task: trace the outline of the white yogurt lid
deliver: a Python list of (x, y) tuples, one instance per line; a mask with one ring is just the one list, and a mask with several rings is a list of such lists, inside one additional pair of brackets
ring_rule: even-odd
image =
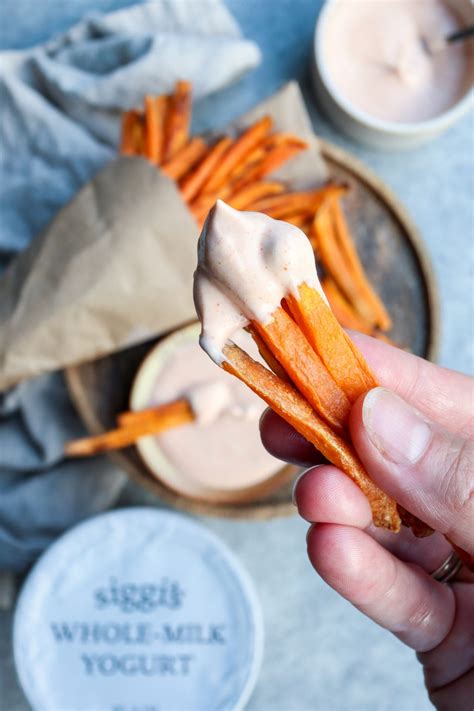
[(254, 587), (247, 573), (225, 545), (202, 526), (177, 513), (147, 508), (129, 508), (102, 514), (77, 526), (57, 540), (39, 560), (28, 577), (20, 595), (14, 618), (14, 656), (20, 682), (33, 709), (61, 711), (211, 711), (242, 708), (250, 696), (260, 669), (263, 646), (263, 627), (261, 611)]

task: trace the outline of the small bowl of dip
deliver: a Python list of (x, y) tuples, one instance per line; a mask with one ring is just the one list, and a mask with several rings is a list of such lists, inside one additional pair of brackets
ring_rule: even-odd
[(474, 104), (474, 42), (470, 40), (450, 45), (436, 51), (429, 49), (437, 40), (474, 21), (474, 7), (469, 0), (335, 0), (327, 0), (319, 16), (314, 35), (313, 76), (315, 89), (321, 106), (337, 127), (357, 140), (377, 148), (390, 149), (409, 148), (429, 140), (442, 132), (465, 115)]
[[(171, 490), (190, 499), (217, 504), (237, 504), (256, 501), (289, 482), (297, 470), (295, 466), (285, 466), (266, 451), (260, 442), (258, 422), (266, 404), (238, 380), (214, 364), (199, 346), (200, 323), (194, 323), (178, 330), (159, 342), (146, 357), (138, 371), (131, 391), (130, 404), (131, 410), (140, 410), (185, 397), (190, 402), (195, 418), (193, 422), (157, 435), (141, 438), (137, 443), (139, 454), (150, 472)], [(237, 342), (258, 360), (257, 348), (248, 334), (242, 333)]]

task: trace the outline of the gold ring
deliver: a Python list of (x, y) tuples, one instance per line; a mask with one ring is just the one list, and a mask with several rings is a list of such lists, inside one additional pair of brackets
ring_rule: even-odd
[(462, 567), (463, 563), (454, 551), (449, 556), (435, 571), (431, 573), (431, 577), (432, 577), (439, 582), (443, 583), (447, 583), (452, 580)]

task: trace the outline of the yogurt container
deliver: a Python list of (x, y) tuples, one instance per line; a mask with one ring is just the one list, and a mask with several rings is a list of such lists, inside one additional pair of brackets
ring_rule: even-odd
[(44, 711), (204, 711), (241, 709), (248, 699), (256, 682), (262, 660), (263, 630), (261, 610), (253, 584), (240, 563), (224, 544), (202, 526), (176, 513), (148, 508), (129, 508), (102, 514), (75, 527), (55, 542), (39, 560), (25, 582), (15, 611), (13, 637), (15, 662), (20, 683), (32, 707)]

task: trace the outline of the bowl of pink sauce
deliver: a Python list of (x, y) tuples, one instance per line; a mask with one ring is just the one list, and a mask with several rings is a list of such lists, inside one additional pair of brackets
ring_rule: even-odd
[(474, 39), (443, 46), (442, 38), (463, 27), (474, 23), (474, 7), (470, 0), (327, 0), (319, 16), (314, 37), (313, 76), (315, 89), (321, 107), (338, 128), (357, 140), (378, 148), (389, 149), (407, 148), (427, 141), (444, 131), (468, 112), (474, 105)]
[[(294, 466), (284, 466), (264, 449), (259, 436), (259, 419), (265, 408), (265, 403), (238, 380), (214, 364), (199, 346), (200, 325), (195, 323), (179, 329), (158, 343), (147, 356), (138, 370), (131, 392), (130, 403), (131, 410), (140, 410), (181, 398), (189, 399), (195, 418), (193, 422), (157, 435), (141, 438), (137, 443), (139, 454), (152, 474), (170, 489), (187, 498), (218, 504), (236, 504), (258, 500), (285, 484), (292, 478), (296, 470)], [(255, 358), (260, 359), (256, 347), (248, 334), (242, 333), (237, 342)]]

